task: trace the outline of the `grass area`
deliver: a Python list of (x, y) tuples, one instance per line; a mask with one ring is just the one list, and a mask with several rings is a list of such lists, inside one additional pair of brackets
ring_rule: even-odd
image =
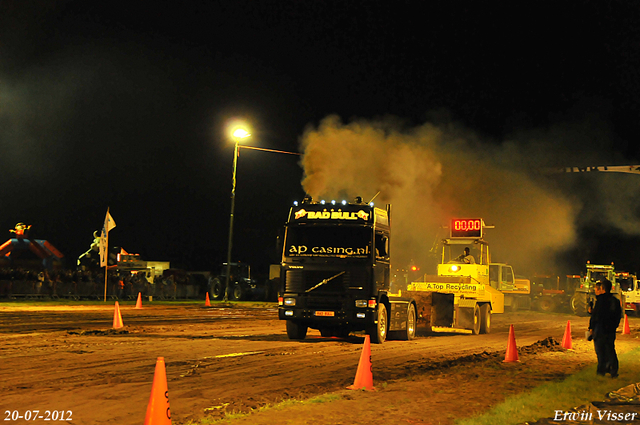
[(526, 393), (510, 397), (484, 414), (477, 417), (456, 421), (456, 425), (490, 425), (499, 423), (504, 425), (521, 424), (527, 421), (533, 421), (543, 418), (553, 417), (557, 409), (565, 411), (595, 401), (603, 400), (609, 392), (617, 390), (623, 387), (640, 381), (640, 364), (637, 360), (640, 353), (640, 347), (619, 356), (620, 366), (620, 376), (616, 379), (596, 375), (596, 365), (592, 365), (560, 382), (555, 382), (541, 385)]

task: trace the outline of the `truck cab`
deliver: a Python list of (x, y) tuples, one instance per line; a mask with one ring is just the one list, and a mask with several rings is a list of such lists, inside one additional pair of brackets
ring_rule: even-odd
[(624, 307), (625, 312), (629, 312), (629, 314), (640, 315), (640, 286), (636, 277), (634, 274), (626, 272), (616, 272), (616, 279), (619, 285), (620, 290), (624, 297), (625, 304)]
[(309, 328), (319, 330), (322, 336), (346, 337), (352, 331), (364, 331), (370, 335), (373, 343), (384, 343), (388, 333), (397, 335), (402, 339), (413, 339), (415, 332), (415, 310), (410, 301), (389, 296), (390, 286), (390, 205), (385, 209), (365, 203), (358, 197), (352, 202), (317, 202), (307, 196), (300, 204), (294, 203), (285, 226), (280, 278), (279, 319), (285, 320), (288, 338), (296, 340), (304, 339)]
[(512, 266), (504, 263), (491, 263), (489, 266), (489, 277), (490, 285), (501, 292), (505, 295), (505, 307), (512, 311), (516, 311), (520, 309), (531, 309), (531, 285), (530, 280), (515, 276)]

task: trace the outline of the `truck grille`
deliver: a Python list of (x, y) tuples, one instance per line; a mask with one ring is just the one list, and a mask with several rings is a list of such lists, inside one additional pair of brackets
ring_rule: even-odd
[(313, 310), (338, 311), (343, 309), (342, 298), (316, 297), (308, 297), (306, 300), (306, 308)]
[[(322, 280), (330, 278), (341, 272), (339, 270), (334, 270), (328, 271), (324, 270), (318, 271), (292, 270), (287, 270), (286, 274), (285, 289), (286, 292), (293, 292), (302, 293), (320, 283)], [(311, 291), (324, 294), (333, 293), (344, 293), (348, 291), (350, 287), (365, 287), (366, 272), (354, 272), (348, 271)]]

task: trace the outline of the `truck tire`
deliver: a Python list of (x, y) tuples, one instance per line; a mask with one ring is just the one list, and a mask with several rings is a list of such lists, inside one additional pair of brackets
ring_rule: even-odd
[(237, 283), (233, 286), (232, 293), (232, 299), (236, 301), (240, 301), (245, 299), (246, 295), (246, 292), (242, 285)]
[(298, 322), (291, 320), (286, 320), (286, 327), (288, 338), (294, 340), (301, 340), (305, 339), (307, 333), (308, 327)]
[(386, 306), (382, 303), (379, 303), (377, 309), (376, 313), (377, 323), (375, 323), (369, 328), (367, 332), (370, 336), (372, 343), (382, 344), (386, 339), (388, 327), (387, 312)]
[(480, 334), (489, 334), (491, 329), (491, 309), (489, 304), (483, 304), (480, 308), (481, 321), (480, 328)]
[(477, 335), (480, 334), (480, 330), (482, 321), (481, 318), (480, 309), (478, 305), (477, 304), (474, 308), (473, 313), (473, 326), (472, 331), (473, 335)]
[(576, 292), (573, 296), (571, 300), (571, 307), (574, 314), (578, 316), (583, 316), (583, 317), (588, 315), (587, 306), (587, 294), (582, 292)]
[(224, 296), (224, 294), (225, 290), (224, 285), (220, 279), (218, 278), (214, 278), (212, 282), (211, 288), (210, 293), (211, 291), (211, 296), (213, 300), (221, 300)]
[(406, 328), (401, 334), (399, 339), (404, 340), (412, 340), (415, 338), (417, 322), (417, 316), (415, 307), (411, 302), (408, 307), (407, 317), (406, 324)]
[(542, 296), (538, 302), (538, 307), (539, 311), (544, 312), (552, 312), (556, 310), (557, 306), (557, 305), (556, 301), (554, 297), (546, 296)]

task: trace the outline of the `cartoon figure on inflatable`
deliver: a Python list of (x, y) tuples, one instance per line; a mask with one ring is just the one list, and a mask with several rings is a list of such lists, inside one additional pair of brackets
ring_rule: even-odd
[(10, 232), (15, 234), (15, 238), (10, 239), (0, 246), (0, 256), (4, 256), (12, 260), (12, 254), (17, 252), (29, 250), (41, 259), (45, 268), (50, 268), (54, 262), (62, 260), (63, 256), (57, 249), (46, 240), (32, 239), (28, 237), (28, 232), (32, 226), (20, 222), (16, 224), (14, 229), (10, 229)]
[(21, 239), (26, 237), (28, 232), (32, 225), (25, 225), (24, 223), (20, 222), (15, 225), (15, 229), (11, 229), (10, 232), (15, 233), (16, 238)]

